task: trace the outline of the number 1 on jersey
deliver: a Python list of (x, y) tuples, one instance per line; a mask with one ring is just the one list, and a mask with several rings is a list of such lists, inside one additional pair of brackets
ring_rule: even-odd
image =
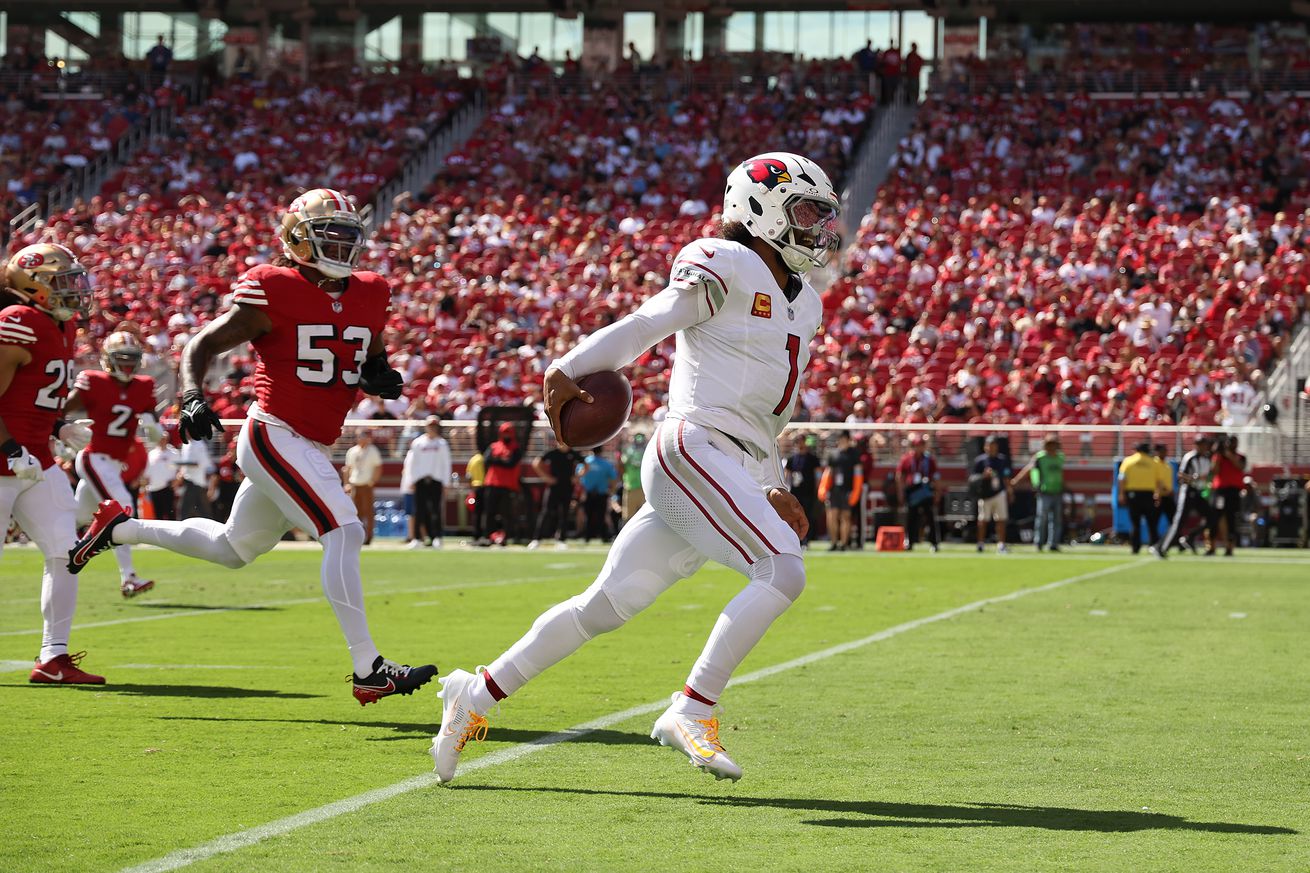
[(771, 413), (775, 415), (781, 415), (788, 410), (790, 401), (798, 379), (798, 360), (800, 349), (800, 337), (794, 334), (788, 334), (786, 347), (789, 360), (789, 374), (782, 397)]

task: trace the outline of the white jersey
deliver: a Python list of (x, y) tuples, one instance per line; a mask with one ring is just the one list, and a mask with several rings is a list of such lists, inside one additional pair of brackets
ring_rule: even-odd
[(555, 363), (569, 378), (626, 366), (656, 342), (676, 331), (676, 354), (672, 369), (668, 416), (712, 428), (738, 441), (762, 468), (754, 471), (763, 488), (783, 484), (776, 439), (790, 420), (810, 357), (808, 346), (822, 325), (822, 304), (814, 288), (802, 278), (793, 300), (780, 288), (767, 264), (751, 248), (721, 239), (707, 237), (685, 247), (675, 259), (669, 286), (621, 321), (589, 337)]

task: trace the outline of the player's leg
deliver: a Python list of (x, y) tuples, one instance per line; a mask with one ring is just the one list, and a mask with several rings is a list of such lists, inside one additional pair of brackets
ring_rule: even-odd
[(643, 466), (643, 485), (661, 517), (701, 553), (748, 576), (749, 582), (725, 607), (689, 675), (683, 691), (674, 695), (672, 705), (657, 721), (652, 736), (687, 753), (693, 764), (711, 772), (718, 778), (739, 778), (741, 772), (717, 740), (718, 725), (711, 712), (734, 672), (775, 621), (802, 593), (806, 580), (800, 541), (795, 532), (780, 518), (741, 461), (742, 453), (713, 431), (677, 421), (663, 423), (654, 439), (654, 463)]
[[(96, 507), (105, 500), (114, 500), (130, 514), (134, 511), (132, 496), (122, 478), (122, 464), (107, 455), (83, 450), (75, 457), (75, 468), (80, 480), (77, 489), (77, 520), (79, 525), (89, 524), (93, 518)], [(118, 545), (113, 550), (119, 567), (121, 590), (125, 597), (130, 597), (153, 588), (154, 583), (150, 581), (137, 582), (130, 545)]]
[(323, 589), (347, 642), (354, 671), (353, 693), (362, 705), (396, 693), (408, 695), (431, 679), (437, 671), (433, 664), (413, 668), (383, 659), (373, 641), (366, 616), (361, 571), (361, 553), (366, 537), (350, 497), (346, 495), (331, 461), (318, 445), (284, 428), (251, 419), (243, 430), (237, 449), (237, 462), (251, 483), (278, 507), (289, 524), (311, 533), (323, 547), (321, 578)]
[[(44, 478), (12, 495), (11, 502), (13, 517), (42, 552), (44, 559), (41, 600), (43, 630), (41, 647), (29, 681), (41, 684), (104, 684), (104, 678), (81, 670), (78, 665), (82, 655), (69, 655), (68, 642), (77, 601), (78, 581), (66, 566), (67, 555), (76, 540), (76, 501), (66, 474), (56, 465), (44, 470)], [(7, 526), (9, 512), (0, 516)]]
[(705, 560), (647, 504), (626, 524), (616, 540), (598, 577), (586, 591), (543, 612), (520, 639), (476, 675), (458, 669), (442, 680), (443, 722), (431, 748), (439, 779), (450, 781), (465, 743), (485, 726), (484, 714), (500, 700), (517, 691), (537, 675), (567, 657), (596, 635), (615, 630), (648, 606), (672, 584), (696, 571)]

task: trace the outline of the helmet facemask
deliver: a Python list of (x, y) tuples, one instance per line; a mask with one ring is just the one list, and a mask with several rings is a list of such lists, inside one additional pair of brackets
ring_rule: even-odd
[(328, 277), (334, 279), (343, 279), (349, 277), (362, 251), (364, 243), (364, 231), (361, 223), (338, 216), (307, 219), (298, 223), (289, 234), (293, 237), (309, 243), (312, 255), (308, 261), (292, 256), (294, 260), (318, 270)]
[(117, 380), (123, 382), (129, 382), (140, 368), (142, 362), (143, 354), (141, 348), (127, 347), (105, 352), (104, 364), (107, 371)]
[(69, 269), (46, 277), (50, 289), (45, 308), (52, 317), (60, 322), (89, 317), (92, 303), (92, 289), (89, 276), (81, 265), (76, 263)]
[(767, 239), (778, 251), (790, 271), (794, 273), (802, 273), (814, 266), (822, 267), (827, 265), (832, 256), (841, 247), (841, 236), (838, 230), (838, 211), (835, 205), (824, 200), (797, 194), (787, 200), (784, 210), (787, 221), (787, 228), (778, 241)]

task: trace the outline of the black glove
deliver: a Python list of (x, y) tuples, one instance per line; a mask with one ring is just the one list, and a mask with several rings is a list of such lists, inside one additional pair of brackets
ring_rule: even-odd
[(398, 399), (401, 395), (404, 382), (402, 375), (396, 370), (389, 367), (385, 355), (377, 355), (366, 360), (359, 370), (359, 387), (364, 393), (386, 399)]
[(198, 390), (185, 392), (182, 398), (182, 407), (180, 417), (180, 429), (181, 439), (184, 444), (192, 440), (199, 441), (209, 440), (217, 432), (221, 432), (223, 427), (218, 416), (208, 405), (202, 392)]

